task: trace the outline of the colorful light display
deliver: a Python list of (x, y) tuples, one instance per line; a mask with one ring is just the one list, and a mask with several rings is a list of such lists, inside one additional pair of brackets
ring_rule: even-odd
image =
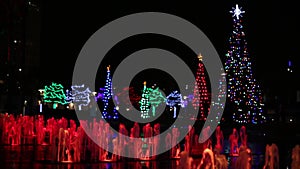
[(246, 13), (237, 4), (230, 13), (233, 13), (233, 30), (229, 39), (229, 49), (226, 55), (225, 70), (227, 78), (228, 84), (227, 83), (228, 91), (228, 97), (231, 102), (233, 106), (233, 118), (235, 122), (242, 123), (251, 123), (255, 124), (264, 122), (266, 119), (263, 113), (263, 100), (261, 91), (259, 85), (253, 75), (251, 59), (249, 56), (247, 43), (243, 29), (242, 20), (242, 15), (240, 14)]

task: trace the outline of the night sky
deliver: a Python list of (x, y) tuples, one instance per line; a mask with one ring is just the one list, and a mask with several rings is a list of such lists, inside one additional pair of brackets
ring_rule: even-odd
[[(253, 67), (255, 75), (265, 91), (284, 92), (284, 87), (291, 85), (297, 86), (294, 80), (299, 77), (295, 74), (300, 72), (295, 68), (293, 75), (285, 73), (288, 59), (292, 59), (294, 65), (299, 65), (299, 26), (295, 26), (299, 21), (297, 5), (291, 0), (275, 0), (254, 1), (250, 0), (230, 1), (217, 0), (190, 2), (184, 1), (179, 2), (175, 1), (148, 1), (132, 2), (118, 1), (107, 3), (95, 3), (83, 1), (52, 1), (43, 1), (42, 10), (41, 56), (42, 62), (40, 75), (43, 82), (52, 81), (57, 81), (63, 83), (67, 83), (71, 81), (72, 75), (72, 70), (77, 57), (83, 45), (93, 33), (107, 23), (122, 16), (139, 12), (144, 12), (149, 11), (170, 13), (183, 18), (191, 22), (200, 28), (212, 42), (220, 56), (223, 60), (228, 47), (228, 39), (232, 29), (232, 18), (229, 12), (234, 5), (238, 2), (246, 12), (244, 15), (244, 25), (250, 56), (253, 62)], [(103, 67), (108, 63), (115, 67), (124, 58), (135, 51), (148, 47), (158, 47), (169, 50), (175, 53), (193, 67), (194, 60), (185, 58), (192, 54), (185, 46), (169, 38), (150, 35), (145, 35), (131, 38), (123, 41), (114, 48), (99, 67)], [(277, 83), (279, 87), (275, 87)]]

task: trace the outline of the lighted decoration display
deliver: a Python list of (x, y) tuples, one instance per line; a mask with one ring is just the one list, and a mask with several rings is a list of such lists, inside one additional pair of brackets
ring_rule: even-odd
[(166, 99), (163, 95), (161, 91), (160, 91), (158, 87), (155, 89), (148, 89), (150, 90), (149, 99), (150, 104), (152, 107), (152, 116), (155, 117), (156, 113), (156, 107), (158, 107), (161, 103), (166, 101)]
[(151, 88), (147, 88), (146, 84), (146, 80), (144, 83), (144, 87), (143, 88), (141, 100), (139, 102), (140, 104), (141, 118), (150, 118), (149, 112), (150, 108), (150, 105), (149, 96), (152, 89)]
[(63, 104), (61, 105), (67, 104), (66, 100), (66, 96), (65, 94), (63, 85), (56, 83), (52, 82), (52, 84), (48, 86), (45, 86), (44, 91), (43, 99), (44, 102), (53, 103), (53, 109), (55, 109), (57, 108), (57, 104)]
[(105, 119), (118, 119), (119, 117), (118, 112), (117, 112), (115, 107), (114, 106), (113, 110), (109, 111), (110, 109), (110, 104), (108, 103), (112, 102), (112, 98), (113, 94), (112, 89), (112, 81), (110, 73), (110, 66), (107, 66), (107, 73), (106, 80), (104, 88), (105, 89), (103, 94), (103, 98), (102, 100), (104, 104), (103, 110), (102, 113), (102, 117)]
[(263, 100), (261, 91), (260, 87), (254, 77), (252, 69), (252, 63), (251, 63), (248, 51), (247, 43), (243, 29), (242, 20), (242, 14), (246, 12), (241, 10), (243, 9), (237, 5), (236, 5), (230, 13), (233, 13), (233, 30), (229, 39), (229, 49), (226, 55), (225, 70), (227, 78), (228, 95), (227, 95), (231, 104), (233, 113), (233, 121), (241, 123), (251, 123), (255, 124), (263, 122), (267, 120), (263, 114)]
[(76, 105), (74, 106), (78, 106), (78, 110), (82, 110), (82, 106), (88, 106), (91, 100), (90, 101), (91, 93), (92, 93), (88, 87), (84, 87), (86, 86), (83, 84), (81, 85), (74, 85), (70, 87), (72, 88), (71, 93), (69, 90), (67, 95), (70, 95), (66, 98), (68, 98), (68, 100), (72, 100), (72, 102)]
[(176, 109), (177, 110), (176, 106), (181, 105), (179, 106), (183, 106), (183, 101), (182, 96), (178, 91), (174, 91), (170, 93), (167, 97), (166, 104), (171, 107), (173, 108), (173, 118), (176, 118), (177, 113)]
[(206, 80), (204, 64), (202, 62), (202, 56), (201, 54), (197, 56), (199, 60), (198, 67), (196, 74), (196, 78), (194, 90), (194, 97), (192, 103), (192, 104), (195, 109), (199, 108), (200, 120), (205, 120), (208, 112), (209, 112), (210, 100), (210, 94), (209, 94)]

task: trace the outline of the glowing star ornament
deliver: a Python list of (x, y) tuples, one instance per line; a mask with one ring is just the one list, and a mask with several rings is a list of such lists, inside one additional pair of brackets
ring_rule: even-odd
[(234, 14), (231, 16), (233, 17), (237, 17), (235, 18), (240, 19), (238, 18), (243, 16), (241, 15), (246, 12), (244, 11), (242, 11), (242, 7), (239, 8), (238, 4), (237, 3), (235, 7), (236, 8), (232, 7), (232, 11), (229, 12)]
[(203, 56), (200, 54), (196, 57), (200, 60), (198, 61), (202, 61), (203, 60)]
[(176, 110), (177, 110), (176, 106), (180, 105), (181, 106), (183, 105), (183, 101), (182, 96), (178, 91), (174, 91), (170, 93), (167, 97), (167, 99), (166, 104), (171, 107), (173, 108), (173, 118), (176, 118), (176, 114), (177, 114)]
[(64, 94), (64, 87), (60, 84), (52, 82), (52, 84), (48, 86), (45, 86), (44, 91), (44, 102), (53, 103), (53, 109), (55, 109), (57, 108), (57, 104), (67, 104), (65, 92)]

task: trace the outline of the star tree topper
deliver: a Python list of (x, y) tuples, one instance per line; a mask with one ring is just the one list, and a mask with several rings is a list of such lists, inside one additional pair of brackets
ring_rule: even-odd
[(203, 55), (202, 57), (201, 53), (197, 56), (200, 62), (201, 61), (203, 60)]
[(238, 18), (243, 16), (241, 15), (246, 12), (244, 11), (242, 11), (242, 7), (239, 7), (237, 3), (235, 7), (236, 8), (232, 7), (232, 11), (231, 9), (230, 13), (233, 13), (232, 17), (237, 17), (235, 18), (240, 19)]

